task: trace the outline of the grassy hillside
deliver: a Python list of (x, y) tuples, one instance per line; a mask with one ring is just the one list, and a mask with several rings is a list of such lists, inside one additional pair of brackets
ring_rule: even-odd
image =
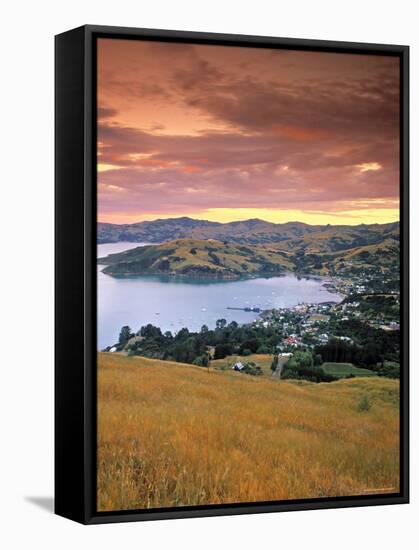
[(399, 268), (399, 227), (397, 223), (380, 225), (340, 226), (311, 226), (299, 223), (277, 224), (254, 220), (224, 224), (181, 218), (134, 224), (119, 234), (112, 224), (99, 224), (99, 242), (109, 234), (109, 238), (133, 241), (164, 242), (162, 244), (140, 248), (109, 256), (105, 262), (110, 265), (103, 272), (114, 275), (161, 273), (230, 278), (261, 273), (275, 274), (284, 270), (323, 275), (339, 273), (343, 268), (347, 272), (380, 268), (382, 272), (393, 272)]
[(115, 275), (165, 274), (176, 275), (187, 275), (197, 277), (235, 278), (257, 274), (277, 274), (292, 269), (292, 264), (287, 258), (287, 254), (265, 248), (244, 246), (213, 240), (179, 239), (158, 245), (140, 247), (124, 252), (110, 255), (100, 261), (108, 266), (103, 269), (104, 273)]
[[(329, 384), (318, 384), (272, 381), (263, 377), (240, 376), (230, 371), (221, 371), (136, 357), (127, 358), (113, 354), (99, 354), (98, 365), (98, 511), (110, 510), (258, 501), (365, 494), (398, 491), (399, 453), (398, 381), (379, 378), (350, 379)], [(371, 406), (368, 411), (359, 405), (367, 400)]]
[(385, 230), (380, 226), (361, 232), (356, 229), (341, 228), (337, 226), (311, 233), (300, 239), (285, 240), (271, 245), (271, 248), (290, 254), (289, 259), (293, 262), (295, 271), (316, 272), (320, 274), (336, 273), (342, 268), (360, 269), (379, 268), (384, 272), (398, 269), (400, 248), (398, 229)]

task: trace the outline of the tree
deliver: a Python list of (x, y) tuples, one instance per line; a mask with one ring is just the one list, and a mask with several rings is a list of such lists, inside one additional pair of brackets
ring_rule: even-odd
[(278, 356), (277, 354), (273, 356), (273, 359), (271, 364), (271, 368), (272, 372), (275, 372), (278, 366)]
[(121, 329), (119, 336), (119, 344), (123, 346), (127, 343), (131, 336), (131, 328), (128, 326), (123, 326)]
[(224, 329), (227, 324), (227, 323), (226, 319), (222, 318), (223, 319), (218, 319), (216, 322), (216, 328), (219, 329)]
[(321, 355), (320, 354), (316, 354), (314, 357), (314, 364), (315, 366), (319, 366), (323, 364), (323, 360)]
[(176, 335), (176, 340), (181, 340), (187, 338), (185, 337), (189, 337), (189, 331), (187, 328), (183, 328), (179, 330), (179, 331)]
[(200, 330), (201, 334), (205, 334), (208, 333), (209, 330), (208, 326), (204, 324), (204, 326), (203, 324)]
[(148, 338), (158, 338), (162, 337), (162, 333), (160, 328), (152, 325), (150, 323), (145, 326), (141, 327), (140, 331), (140, 335), (143, 337)]
[(214, 359), (222, 359), (226, 357), (227, 356), (232, 354), (232, 348), (230, 344), (224, 344), (220, 343), (222, 344), (218, 344), (215, 346), (214, 355)]
[(256, 353), (256, 352), (259, 347), (259, 340), (256, 338), (252, 338), (245, 340), (241, 345), (242, 354), (245, 349), (247, 349), (251, 351), (251, 353)]
[(270, 347), (265, 344), (263, 344), (258, 347), (257, 352), (259, 354), (270, 354), (272, 350), (271, 349)]

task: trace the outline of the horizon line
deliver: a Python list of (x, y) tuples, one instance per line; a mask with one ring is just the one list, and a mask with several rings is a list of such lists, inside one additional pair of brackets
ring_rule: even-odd
[(350, 227), (379, 225), (400, 224), (400, 219), (384, 222), (377, 222), (367, 223), (363, 222), (355, 224), (335, 223), (317, 224), (304, 222), (296, 220), (292, 220), (284, 222), (279, 222), (277, 223), (259, 218), (248, 218), (241, 220), (233, 220), (226, 222), (222, 222), (187, 216), (176, 216), (172, 217), (157, 217), (151, 220), (144, 220), (129, 222), (121, 222), (121, 223), (102, 221), (97, 217), (97, 223), (120, 226), (127, 225), (138, 225), (147, 222), (152, 223), (157, 221), (180, 220), (186, 220), (184, 219), (200, 222), (204, 222), (216, 225), (223, 225), (245, 223), (245, 222), (254, 221), (263, 222), (268, 224), (277, 226), (281, 225), (296, 224), (304, 225), (312, 227), (325, 227), (329, 226), (334, 227)]

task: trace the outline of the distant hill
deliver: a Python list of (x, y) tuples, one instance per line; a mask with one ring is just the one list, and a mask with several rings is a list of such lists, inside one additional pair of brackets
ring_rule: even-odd
[(98, 263), (107, 264), (102, 272), (116, 276), (151, 274), (185, 275), (194, 277), (232, 279), (248, 276), (265, 274), (270, 275), (279, 274), (293, 269), (293, 264), (288, 258), (289, 254), (266, 247), (247, 246), (214, 240), (178, 239), (159, 245), (150, 245), (136, 248), (100, 259)]
[(105, 243), (122, 241), (159, 243), (179, 238), (187, 238), (229, 240), (234, 242), (254, 244), (269, 243), (292, 238), (299, 238), (322, 227), (320, 226), (312, 226), (298, 222), (292, 222), (281, 224), (276, 224), (257, 219), (225, 223), (212, 222), (204, 220), (196, 220), (186, 217), (163, 219), (122, 225), (105, 223), (98, 223), (98, 230), (97, 237), (98, 243)]
[(186, 217), (163, 219), (122, 225), (105, 223), (98, 223), (97, 238), (99, 244), (122, 241), (158, 243), (181, 238), (185, 238), (226, 240), (242, 244), (266, 244), (282, 242), (286, 243), (285, 248), (291, 249), (296, 245), (303, 245), (309, 248), (314, 245), (313, 252), (319, 252), (332, 251), (379, 242), (384, 238), (398, 235), (399, 229), (399, 223), (377, 224), (352, 226), (336, 225), (310, 225), (299, 222), (291, 222), (280, 224), (276, 224), (257, 219), (224, 223), (212, 222), (204, 220), (197, 220)]
[(392, 271), (395, 275), (400, 265), (400, 247), (398, 225), (394, 227), (374, 226), (360, 226), (353, 228), (337, 227), (329, 228), (314, 232), (299, 239), (292, 239), (272, 244), (271, 247), (279, 251), (288, 253), (290, 261), (294, 263), (296, 272), (326, 274), (335, 273), (344, 268), (351, 271), (374, 268), (379, 268), (383, 272)]
[(223, 224), (201, 220), (196, 220), (186, 217), (161, 219), (130, 224), (122, 224), (98, 223), (97, 234), (97, 240), (99, 244), (123, 241), (136, 242), (141, 242), (160, 243), (178, 238), (191, 237), (203, 230)]
[[(183, 217), (128, 225), (98, 224), (98, 243), (123, 241), (159, 243), (159, 247), (147, 246), (111, 256), (105, 272), (110, 274), (157, 273), (204, 275), (231, 278), (262, 273), (274, 274), (286, 270), (302, 273), (332, 274), (343, 268), (352, 270), (379, 267), (382, 271), (397, 270), (399, 266), (399, 223), (378, 224), (351, 226), (314, 226), (297, 222), (275, 224), (256, 219), (222, 224)], [(196, 247), (195, 254), (189, 251)]]

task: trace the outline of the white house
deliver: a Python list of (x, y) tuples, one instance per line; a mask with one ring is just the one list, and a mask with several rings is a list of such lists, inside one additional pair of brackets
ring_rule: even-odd
[(245, 366), (242, 362), (236, 362), (232, 368), (232, 369), (236, 371), (242, 371)]

